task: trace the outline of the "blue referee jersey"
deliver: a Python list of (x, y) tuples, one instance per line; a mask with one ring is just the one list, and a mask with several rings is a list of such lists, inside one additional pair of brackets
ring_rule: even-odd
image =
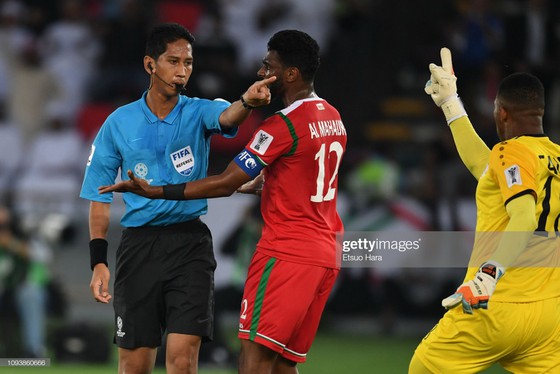
[[(80, 197), (88, 200), (109, 203), (113, 201), (113, 194), (98, 194), (98, 186), (114, 184), (120, 167), (121, 179), (129, 179), (126, 174), (127, 170), (133, 171), (136, 176), (147, 180), (152, 185), (174, 184), (192, 181), (206, 177), (207, 173), (210, 143), (210, 136), (214, 134), (222, 134), (227, 137), (234, 137), (238, 129), (223, 134), (219, 121), (219, 115), (231, 104), (223, 100), (211, 100), (195, 98), (179, 95), (178, 103), (165, 119), (159, 120), (146, 105), (146, 91), (141, 99), (116, 109), (106, 120), (100, 129), (93, 143), (84, 176)], [(123, 193), (123, 199), (127, 209), (121, 220), (121, 224), (125, 227), (167, 225), (192, 220), (207, 212), (207, 199), (184, 201), (151, 200), (131, 193)]]

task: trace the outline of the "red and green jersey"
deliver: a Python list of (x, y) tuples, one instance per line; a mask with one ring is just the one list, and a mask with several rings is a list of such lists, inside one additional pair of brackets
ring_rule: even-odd
[(343, 225), (336, 208), (338, 177), (339, 168), (346, 147), (347, 137), (345, 128), (337, 110), (324, 100), (319, 98), (301, 99), (266, 119), (245, 148), (265, 169), (265, 182), (262, 194), (261, 208), (264, 224), (262, 236), (257, 246), (257, 250), (270, 256), (288, 261), (337, 268), (336, 253), (337, 234), (343, 234)]

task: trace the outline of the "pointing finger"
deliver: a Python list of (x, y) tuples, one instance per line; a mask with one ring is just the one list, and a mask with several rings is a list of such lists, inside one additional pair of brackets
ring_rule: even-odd
[(454, 74), (453, 69), (451, 52), (448, 48), (444, 47), (442, 47), (440, 53), (442, 63), (442, 67), (446, 72), (450, 74)]
[(261, 85), (267, 85), (275, 81), (277, 78), (276, 76), (273, 76), (266, 78), (258, 82)]

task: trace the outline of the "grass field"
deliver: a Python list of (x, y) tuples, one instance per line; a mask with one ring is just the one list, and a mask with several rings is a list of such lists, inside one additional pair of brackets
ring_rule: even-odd
[[(414, 350), (420, 338), (401, 338), (373, 336), (353, 336), (322, 332), (318, 336), (308, 356), (308, 362), (298, 366), (301, 374), (368, 374), (372, 373), (395, 374), (407, 373), (408, 364)], [(0, 367), (0, 373), (29, 374), (95, 374), (116, 373), (116, 362), (106, 365), (64, 364), (55, 363), (52, 359), (50, 367), (38, 368), (10, 367), (12, 368)], [(235, 374), (236, 370), (215, 369), (200, 367), (199, 374)], [(490, 374), (508, 373), (500, 367), (494, 367), (483, 373)], [(166, 370), (157, 367), (153, 374), (164, 374)]]

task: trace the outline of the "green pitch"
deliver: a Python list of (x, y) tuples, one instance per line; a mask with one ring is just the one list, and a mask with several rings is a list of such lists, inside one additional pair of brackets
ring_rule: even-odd
[[(398, 374), (407, 373), (408, 364), (414, 350), (421, 337), (415, 338), (402, 338), (375, 336), (360, 336), (342, 335), (338, 333), (320, 332), (308, 356), (308, 362), (299, 366), (300, 374), (336, 374), (340, 373), (357, 374), (381, 373), (388, 374)], [(8, 367), (0, 367), (0, 373), (27, 374), (97, 374), (116, 373), (117, 367), (116, 360), (107, 365), (59, 364), (52, 360), (50, 367), (40, 368)], [(215, 369), (200, 367), (199, 374), (234, 374), (237, 370)], [(484, 373), (486, 374), (508, 373), (503, 368), (496, 366)], [(165, 369), (159, 368), (154, 370), (154, 374), (165, 374)]]

